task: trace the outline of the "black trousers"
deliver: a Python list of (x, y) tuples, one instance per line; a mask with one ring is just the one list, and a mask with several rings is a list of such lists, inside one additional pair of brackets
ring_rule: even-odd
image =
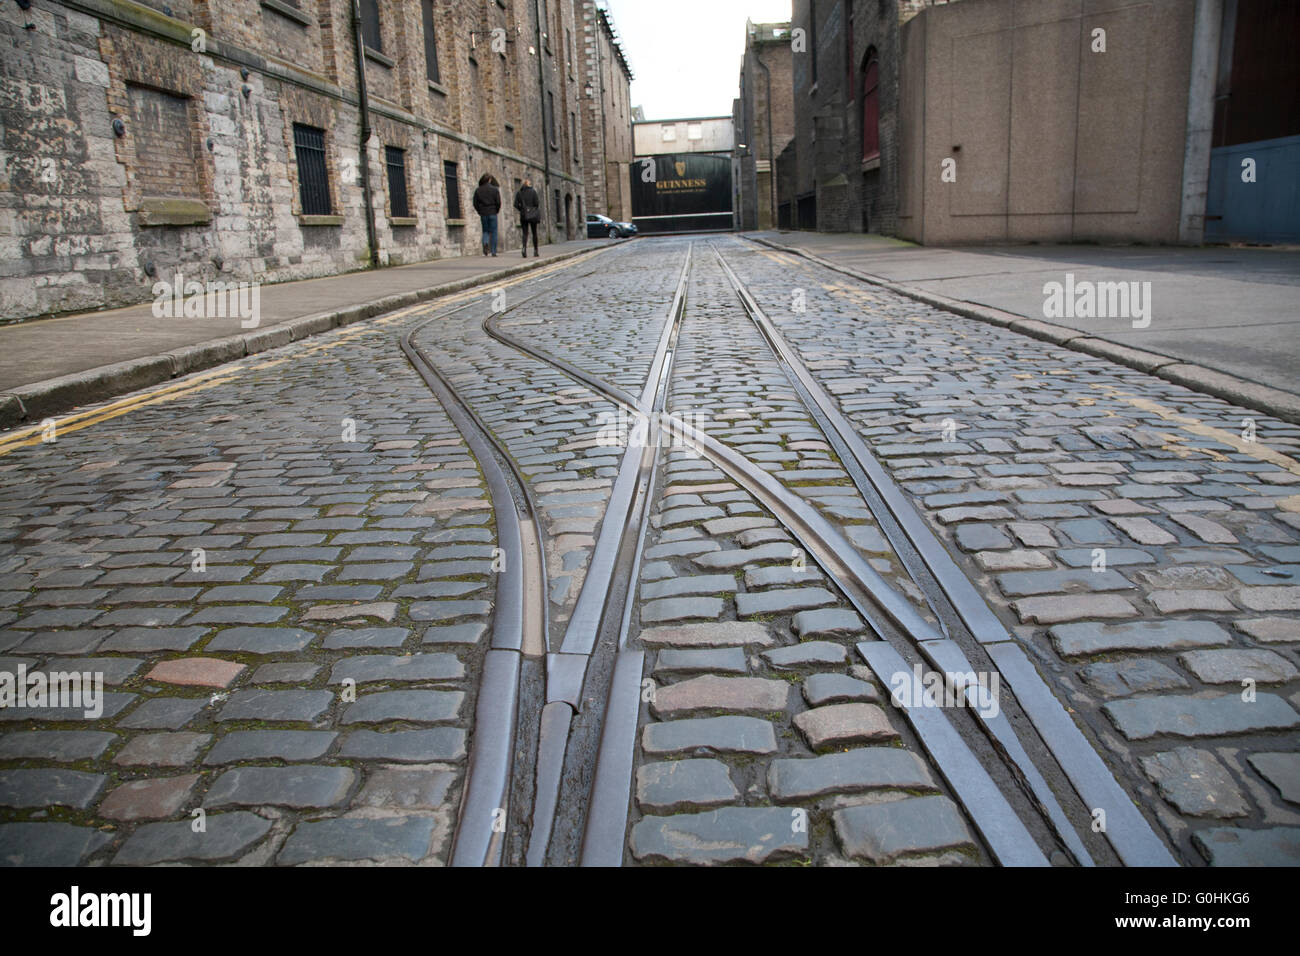
[(538, 222), (522, 222), (523, 240), (523, 248), (525, 252), (528, 244), (528, 236), (531, 229), (534, 252), (538, 252)]

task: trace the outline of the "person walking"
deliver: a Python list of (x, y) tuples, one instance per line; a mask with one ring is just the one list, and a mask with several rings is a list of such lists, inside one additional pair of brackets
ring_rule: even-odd
[(498, 234), (498, 217), (501, 206), (501, 196), (497, 182), (492, 175), (485, 173), (480, 179), (472, 200), (475, 211), (481, 216), (483, 254), (497, 256)]
[(523, 257), (528, 258), (527, 247), (529, 231), (531, 229), (535, 257), (540, 257), (538, 246), (538, 225), (541, 219), (540, 200), (529, 179), (525, 179), (521, 187), (517, 192), (514, 199), (514, 208), (520, 212), (520, 222), (523, 233)]

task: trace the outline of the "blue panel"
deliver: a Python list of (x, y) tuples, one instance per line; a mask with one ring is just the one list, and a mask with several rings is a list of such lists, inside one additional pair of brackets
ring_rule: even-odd
[[(1211, 156), (1205, 235), (1205, 241), (1300, 242), (1300, 135), (1212, 149)], [(1243, 159), (1255, 160), (1255, 183), (1243, 182)]]

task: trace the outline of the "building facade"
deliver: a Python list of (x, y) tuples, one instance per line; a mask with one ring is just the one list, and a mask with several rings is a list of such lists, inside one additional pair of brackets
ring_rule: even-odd
[(630, 97), (630, 85), (633, 75), (608, 11), (589, 1), (582, 4), (584, 48), (587, 67), (585, 95), (588, 109), (584, 125), (593, 132), (584, 139), (588, 212), (603, 214), (617, 221), (625, 221), (631, 218), (630, 185), (624, 171), (633, 158), (632, 125), (634, 118)]
[(746, 23), (746, 43), (739, 80), (739, 96), (734, 105), (734, 116), (736, 147), (734, 170), (736, 225), (740, 230), (771, 229), (777, 224), (777, 198), (774, 181), (775, 159), (794, 136), (793, 84), (790, 23), (751, 23)]
[(1300, 155), (1300, 112), (1297, 108), (1296, 6), (1279, 0), (959, 0), (794, 0), (791, 25), (794, 142), (778, 156), (778, 223), (795, 228), (883, 233), (927, 243), (1044, 241), (1199, 243), (1208, 237), (1287, 242), (1299, 236), (1300, 188), (1295, 157)]
[[(0, 184), (0, 322), (146, 302), (156, 276), (183, 275), (186, 280), (274, 282), (480, 252), (480, 228), (470, 200), (479, 176), (491, 173), (502, 187), (504, 248), (520, 248), (512, 197), (520, 181), (530, 178), (544, 201), (543, 233), (551, 240), (582, 236), (588, 174), (588, 50), (584, 38), (595, 0), (409, 0), (51, 0), (28, 7), (0, 3), (0, 109), (4, 109), (3, 178)], [(626, 71), (615, 71), (606, 83), (626, 102)]]

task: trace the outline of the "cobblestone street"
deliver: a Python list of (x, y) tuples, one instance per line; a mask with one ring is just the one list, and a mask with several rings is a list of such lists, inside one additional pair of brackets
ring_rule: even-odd
[(372, 319), (0, 436), (0, 863), (61, 865), (381, 863), (385, 864), (1210, 865), (1300, 865), (1300, 427), (1116, 364), (940, 310), (740, 237), (642, 239)]

